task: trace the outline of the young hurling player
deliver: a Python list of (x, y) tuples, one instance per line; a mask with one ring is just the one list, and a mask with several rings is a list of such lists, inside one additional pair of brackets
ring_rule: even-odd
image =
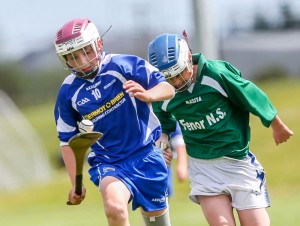
[(240, 71), (227, 62), (216, 60), (208, 60), (200, 53), (192, 54), (185, 39), (175, 34), (164, 34), (157, 37), (149, 44), (148, 55), (150, 63), (162, 71), (168, 82), (174, 86), (176, 90), (175, 98), (154, 104), (154, 109), (162, 125), (163, 133), (162, 139), (166, 140), (168, 134), (175, 129), (176, 121), (179, 122), (186, 145), (189, 158), (189, 175), (191, 188), (190, 199), (195, 202), (200, 204), (209, 225), (213, 226), (236, 225), (233, 212), (234, 207), (237, 211), (241, 226), (266, 226), (271, 224), (265, 208), (270, 206), (264, 169), (256, 159), (255, 155), (249, 150), (250, 136), (249, 113), (258, 116), (264, 126), (272, 128), (274, 140), (277, 145), (288, 140), (294, 134), (280, 119), (277, 112), (264, 92), (251, 82), (242, 78)]
[(92, 145), (88, 158), (90, 166), (89, 172), (92, 180), (101, 192), (105, 212), (109, 226), (129, 226), (127, 205), (131, 201), (133, 210), (140, 207), (146, 225), (165, 226), (170, 226), (169, 214), (167, 200), (167, 165), (161, 152), (154, 144), (161, 134), (161, 127), (159, 121), (152, 111), (151, 102), (165, 100), (174, 96), (174, 88), (166, 82), (164, 76), (154, 67), (144, 60), (136, 56), (129, 55), (107, 54), (102, 51), (103, 42), (94, 23), (87, 19), (78, 18), (65, 23), (57, 32), (55, 42), (56, 53), (66, 68), (72, 72), (66, 77), (59, 91), (55, 108), (55, 119), (64, 161), (72, 184), (72, 188), (69, 193), (69, 201), (73, 204), (80, 204), (85, 197), (86, 190), (82, 186), (82, 195), (78, 196), (74, 191), (75, 177), (75, 162), (73, 153), (67, 142), (71, 137), (79, 132), (77, 123), (83, 119), (90, 119), (94, 124), (94, 130), (102, 132), (103, 136), (96, 144)]

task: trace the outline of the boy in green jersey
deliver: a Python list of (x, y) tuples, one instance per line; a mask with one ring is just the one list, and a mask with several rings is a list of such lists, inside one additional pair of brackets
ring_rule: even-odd
[(200, 53), (192, 54), (185, 39), (175, 34), (164, 34), (157, 37), (149, 44), (148, 51), (149, 62), (163, 72), (168, 82), (174, 86), (177, 92), (173, 98), (169, 100), (153, 103), (154, 110), (162, 125), (163, 134), (160, 139), (167, 143), (169, 133), (175, 130), (176, 121), (179, 122), (186, 146), (189, 159), (189, 176), (191, 188), (190, 199), (199, 204), (210, 226), (236, 225), (233, 212), (233, 207), (237, 210), (239, 221), (242, 226), (270, 226), (270, 220), (265, 208), (270, 206), (264, 170), (254, 155), (249, 149), (250, 136), (249, 115), (251, 113), (259, 118), (265, 127), (271, 127), (273, 131), (273, 137), (277, 145), (288, 140), (294, 134), (280, 119), (276, 110), (265, 93), (253, 83), (242, 78), (241, 72), (228, 62), (217, 60), (208, 60)]

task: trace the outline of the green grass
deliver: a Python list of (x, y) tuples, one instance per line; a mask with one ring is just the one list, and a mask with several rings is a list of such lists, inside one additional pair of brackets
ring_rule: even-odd
[[(5, 193), (0, 193), (0, 225), (8, 226), (78, 226), (107, 225), (102, 206), (101, 194), (90, 181), (86, 170), (84, 176), (84, 182), (87, 188), (87, 198), (80, 206), (69, 206), (65, 204), (69, 188), (69, 180), (65, 170), (57, 168), (57, 156), (60, 151), (53, 119), (53, 103), (40, 106), (30, 107), (24, 110), (25, 114), (42, 136), (54, 169), (53, 180), (46, 184), (37, 184), (29, 186), (17, 192)], [(299, 224), (300, 220), (299, 209), (300, 191), (300, 175), (298, 170), (300, 155), (298, 148), (300, 144), (298, 136), (300, 129), (299, 119), (300, 111), (299, 103), (300, 81), (290, 80), (260, 84), (259, 85), (268, 95), (278, 110), (281, 118), (296, 133), (289, 142), (276, 146), (273, 141), (271, 129), (264, 128), (256, 117), (251, 117), (252, 139), (251, 148), (265, 168), (267, 177), (271, 200), (271, 206), (268, 210), (273, 226), (279, 226), (286, 225), (291, 226)], [(200, 206), (194, 204), (188, 199), (189, 187), (189, 182), (175, 183), (175, 196), (170, 201), (170, 210), (173, 226), (199, 226), (207, 224), (202, 214)], [(141, 226), (142, 219), (138, 211), (130, 212), (131, 226)]]

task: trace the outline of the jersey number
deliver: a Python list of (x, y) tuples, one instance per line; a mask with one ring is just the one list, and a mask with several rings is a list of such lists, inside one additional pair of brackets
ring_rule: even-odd
[(94, 89), (93, 91), (92, 89), (92, 94), (95, 98), (97, 101), (100, 97), (101, 99), (101, 94), (99, 89)]

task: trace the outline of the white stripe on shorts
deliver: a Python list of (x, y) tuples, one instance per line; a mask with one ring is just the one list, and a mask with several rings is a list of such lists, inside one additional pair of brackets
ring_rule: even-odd
[(241, 160), (225, 157), (214, 159), (198, 159), (189, 157), (189, 173), (191, 190), (190, 195), (190, 199), (194, 202), (199, 204), (197, 196), (201, 195), (208, 196), (213, 196), (223, 194), (230, 195), (232, 199), (232, 207), (239, 210), (257, 208), (265, 208), (270, 206), (270, 202), (266, 185), (266, 181), (264, 169), (256, 159), (253, 153), (249, 152), (245, 159)]

